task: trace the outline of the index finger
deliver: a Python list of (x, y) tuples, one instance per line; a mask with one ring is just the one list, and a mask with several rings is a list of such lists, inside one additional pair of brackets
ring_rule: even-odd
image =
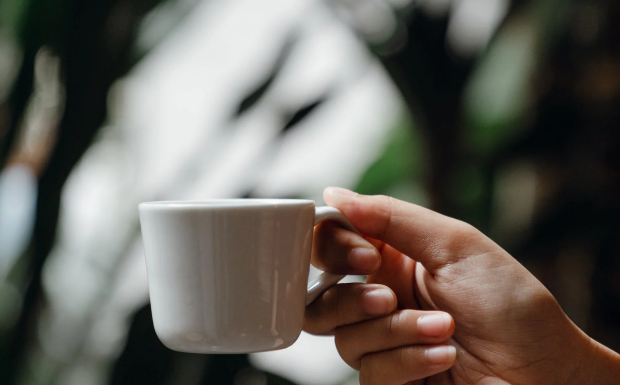
[(433, 273), (443, 266), (453, 263), (470, 255), (481, 253), (491, 249), (488, 239), (472, 226), (461, 221), (445, 216), (423, 207), (386, 196), (364, 196), (344, 189), (331, 187), (325, 190), (324, 199), (327, 204), (341, 210), (363, 235), (383, 241), (410, 257), (422, 263), (429, 272)]

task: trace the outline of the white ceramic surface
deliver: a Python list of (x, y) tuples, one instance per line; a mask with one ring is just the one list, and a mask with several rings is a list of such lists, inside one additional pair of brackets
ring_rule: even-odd
[(311, 284), (307, 294), (308, 273), (314, 225), (322, 220), (333, 219), (342, 223), (344, 227), (356, 231), (340, 212), (330, 207), (315, 208), (315, 202), (307, 200), (238, 199), (197, 202), (153, 202), (140, 204), (139, 210), (146, 260), (153, 319), (157, 335), (166, 346), (177, 351), (200, 353), (242, 353), (281, 349), (293, 344), (301, 332), (305, 306), (328, 287), (336, 283), (343, 277), (325, 273)]

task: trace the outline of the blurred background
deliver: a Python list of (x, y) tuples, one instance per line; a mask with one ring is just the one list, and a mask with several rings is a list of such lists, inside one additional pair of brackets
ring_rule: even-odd
[(302, 335), (294, 347), (277, 352), (248, 355), (215, 356), (183, 354), (165, 349), (155, 336), (151, 319), (136, 204), (148, 200), (241, 197), (310, 198), (322, 204), (322, 188), (334, 184), (369, 194), (389, 194), (474, 224), (519, 259), (553, 292), (571, 318), (590, 335), (616, 350), (620, 349), (620, 28), (620, 2), (611, 0), (0, 0), (0, 383), (44, 385), (162, 384), (313, 385), (357, 384), (357, 375), (340, 360), (331, 338)]

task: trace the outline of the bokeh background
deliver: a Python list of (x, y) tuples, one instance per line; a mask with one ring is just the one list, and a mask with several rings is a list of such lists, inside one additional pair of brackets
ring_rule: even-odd
[(315, 199), (320, 205), (322, 188), (334, 184), (369, 194), (388, 194), (472, 223), (512, 253), (547, 285), (573, 320), (589, 334), (614, 349), (620, 349), (620, 2), (611, 0), (0, 0), (0, 383), (44, 385), (162, 384), (309, 385), (356, 384), (357, 376), (339, 359), (331, 338), (305, 335), (287, 351), (250, 355), (212, 356), (175, 353), (163, 347), (155, 336), (151, 319), (136, 204), (148, 200), (238, 197), (294, 197)]

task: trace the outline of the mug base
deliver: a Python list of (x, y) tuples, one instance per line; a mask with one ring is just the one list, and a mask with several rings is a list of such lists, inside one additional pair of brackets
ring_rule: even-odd
[(185, 336), (185, 338), (164, 339), (159, 338), (162, 343), (168, 348), (175, 351), (184, 353), (207, 354), (245, 354), (281, 350), (290, 347), (297, 339), (287, 341), (277, 338), (270, 342), (263, 341), (259, 344), (252, 344), (250, 343), (242, 345), (236, 344), (215, 344), (204, 341), (196, 341), (194, 336)]

